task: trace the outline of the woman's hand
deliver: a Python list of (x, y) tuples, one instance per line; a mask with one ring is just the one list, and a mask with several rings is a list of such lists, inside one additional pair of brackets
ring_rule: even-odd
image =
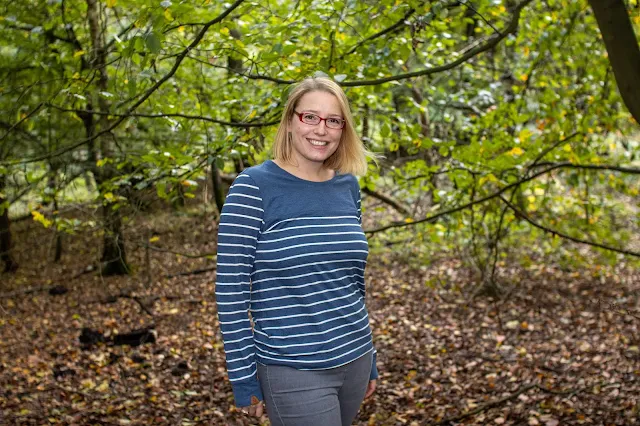
[(256, 396), (251, 396), (251, 406), (245, 407), (240, 407), (241, 411), (242, 411), (250, 416), (257, 417), (261, 417), (264, 412), (264, 407), (263, 402), (258, 400)]
[(369, 397), (375, 392), (376, 388), (376, 380), (370, 380), (368, 384), (367, 388), (364, 399), (370, 398)]

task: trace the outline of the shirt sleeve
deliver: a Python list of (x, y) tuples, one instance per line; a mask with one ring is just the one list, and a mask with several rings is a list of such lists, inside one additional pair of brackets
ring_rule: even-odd
[(216, 279), (215, 292), (219, 322), (223, 337), (228, 376), (232, 386), (236, 405), (242, 407), (251, 405), (252, 395), (263, 401), (263, 397), (257, 378), (253, 332), (249, 318), (249, 312), (251, 296), (251, 285), (250, 278), (253, 267), (258, 237), (262, 228), (264, 212), (259, 188), (251, 177), (246, 174), (240, 174), (231, 186), (221, 213), (218, 232)]
[[(356, 180), (356, 202), (357, 216), (359, 224), (362, 225), (362, 216), (361, 197), (361, 193), (359, 185)], [(372, 363), (372, 367), (370, 375), (370, 380), (374, 380), (378, 378), (377, 361), (377, 352), (374, 346), (373, 352)], [(364, 299), (366, 294), (364, 278), (360, 279), (357, 275), (356, 278), (358, 281), (358, 285)]]

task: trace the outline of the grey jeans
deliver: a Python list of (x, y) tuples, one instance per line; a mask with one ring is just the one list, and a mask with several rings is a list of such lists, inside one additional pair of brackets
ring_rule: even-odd
[(332, 369), (307, 371), (284, 366), (265, 365), (258, 363), (258, 377), (265, 401), (268, 416), (272, 426), (346, 426), (351, 425), (364, 398), (372, 367), (372, 354), (371, 352), (346, 365)]

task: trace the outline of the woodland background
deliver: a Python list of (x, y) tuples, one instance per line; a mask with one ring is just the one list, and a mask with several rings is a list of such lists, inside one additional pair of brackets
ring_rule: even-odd
[(229, 184), (241, 169), (267, 160), (289, 85), (309, 75), (326, 74), (346, 88), (363, 142), (382, 157), (360, 180), (371, 253), (367, 269), (368, 301), (381, 377), (376, 395), (362, 406), (357, 425), (502, 424), (527, 425), (589, 424), (636, 424), (640, 410), (640, 180), (640, 47), (640, 11), (637, 0), (376, 0), (297, 1), (1, 0), (0, 15), (0, 256), (5, 272), (0, 277), (0, 424), (268, 424), (266, 418), (251, 421), (233, 407), (213, 295), (217, 218)]

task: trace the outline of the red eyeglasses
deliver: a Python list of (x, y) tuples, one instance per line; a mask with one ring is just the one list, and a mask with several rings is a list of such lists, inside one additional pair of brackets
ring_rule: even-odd
[(311, 125), (318, 125), (321, 121), (325, 121), (326, 127), (332, 129), (343, 129), (346, 123), (344, 119), (333, 117), (327, 118), (323, 118), (318, 115), (314, 113), (308, 112), (300, 112), (294, 111), (295, 115), (299, 117), (300, 121), (306, 124)]

